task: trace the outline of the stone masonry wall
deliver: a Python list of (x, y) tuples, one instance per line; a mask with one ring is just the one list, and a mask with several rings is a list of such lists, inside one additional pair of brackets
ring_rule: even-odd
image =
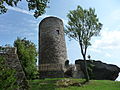
[(16, 71), (16, 75), (15, 75), (17, 79), (17, 82), (19, 86), (19, 89), (17, 90), (27, 90), (28, 88), (28, 83), (24, 73), (20, 62), (16, 53), (16, 48), (11, 48), (8, 47), (0, 49), (0, 56), (4, 57), (6, 60), (6, 64), (7, 64), (9, 68), (17, 70)]
[(67, 60), (67, 55), (65, 41), (63, 24), (62, 20), (56, 17), (48, 17), (44, 19), (40, 22), (39, 29), (39, 65), (46, 64), (51, 64), (51, 66), (53, 66), (55, 68), (53, 64), (58, 64), (62, 65), (62, 70), (64, 70), (65, 61)]

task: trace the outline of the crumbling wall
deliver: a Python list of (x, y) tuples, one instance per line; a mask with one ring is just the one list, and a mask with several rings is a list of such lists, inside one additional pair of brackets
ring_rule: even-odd
[(17, 90), (27, 90), (28, 88), (28, 84), (27, 80), (25, 76), (25, 73), (24, 73), (20, 62), (16, 53), (16, 48), (14, 47), (0, 47), (0, 56), (4, 57), (6, 61), (6, 65), (8, 65), (8, 67), (15, 70), (16, 71), (16, 75), (15, 75), (17, 79), (17, 83), (19, 87), (19, 89)]

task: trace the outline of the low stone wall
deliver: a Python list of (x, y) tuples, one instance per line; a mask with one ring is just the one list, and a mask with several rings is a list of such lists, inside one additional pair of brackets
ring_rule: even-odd
[(17, 70), (16, 71), (16, 75), (15, 75), (17, 79), (17, 83), (19, 86), (20, 87), (16, 90), (27, 90), (28, 88), (28, 84), (27, 80), (25, 76), (25, 73), (24, 73), (20, 62), (16, 53), (16, 48), (7, 48), (3, 47), (5, 48), (0, 48), (0, 56), (4, 57), (6, 60), (6, 66), (7, 64), (9, 68)]

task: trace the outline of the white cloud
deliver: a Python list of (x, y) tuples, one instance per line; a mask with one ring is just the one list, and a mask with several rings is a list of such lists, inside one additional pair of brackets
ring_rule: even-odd
[(95, 57), (93, 58), (97, 58), (101, 60), (104, 60), (108, 63), (110, 63), (120, 66), (119, 56), (120, 46), (120, 32), (119, 28), (118, 30), (111, 30), (108, 28), (104, 28), (101, 33), (101, 36), (99, 38), (97, 37), (99, 39), (94, 39), (93, 43), (92, 41), (92, 46), (90, 47), (89, 48), (90, 53)]
[(120, 9), (115, 9), (117, 10), (113, 10), (112, 12), (108, 12), (110, 13), (106, 16), (104, 21), (106, 25), (107, 24), (111, 26), (108, 27), (113, 27), (114, 26), (120, 22)]
[[(110, 20), (113, 22), (112, 20), (116, 21), (116, 20), (118, 21), (118, 20), (120, 20), (120, 9), (114, 10), (110, 15), (109, 17), (110, 17)], [(111, 20), (111, 19), (113, 19)]]
[(33, 13), (27, 10), (22, 9), (17, 7), (5, 6), (10, 10), (17, 11), (18, 12), (30, 15), (33, 15)]
[[(11, 10), (25, 14), (31, 15), (35, 14), (33, 12), (23, 9), (17, 7), (5, 6), (9, 9), (7, 10)], [(46, 17), (52, 16), (56, 17), (61, 18), (61, 17), (53, 15), (50, 15), (44, 14), (42, 15), (38, 18), (42, 18), (42, 19)], [(67, 24), (67, 20), (63, 19), (62, 19), (65, 25)]]
[(105, 56), (110, 58), (111, 56), (112, 58), (111, 54), (107, 53), (106, 52)]
[(103, 49), (120, 49), (120, 31), (118, 30), (111, 31), (107, 30), (103, 30), (103, 32), (101, 34), (101, 39), (97, 40), (95, 40), (95, 41), (92, 45), (94, 46), (91, 48), (98, 49), (96, 48)]
[(92, 47), (87, 49), (91, 51), (93, 52), (100, 53), (102, 52), (102, 51), (96, 48)]
[[(11, 10), (25, 14), (31, 15), (35, 14), (33, 12), (23, 9), (17, 7), (5, 6), (9, 9), (7, 10)], [(42, 15), (38, 18), (44, 18), (52, 15), (48, 15), (44, 14), (45, 15)]]

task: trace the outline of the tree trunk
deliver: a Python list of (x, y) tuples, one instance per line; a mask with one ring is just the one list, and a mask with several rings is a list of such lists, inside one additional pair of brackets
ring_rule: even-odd
[(82, 57), (83, 55), (84, 65), (84, 72), (86, 81), (84, 82), (89, 82), (89, 76), (87, 68), (86, 55), (87, 47), (85, 47), (85, 51), (83, 51), (82, 41), (79, 36), (79, 44), (81, 49)]
[(85, 74), (86, 82), (89, 82), (89, 76), (87, 68), (87, 64), (85, 55), (83, 55), (84, 63)]

